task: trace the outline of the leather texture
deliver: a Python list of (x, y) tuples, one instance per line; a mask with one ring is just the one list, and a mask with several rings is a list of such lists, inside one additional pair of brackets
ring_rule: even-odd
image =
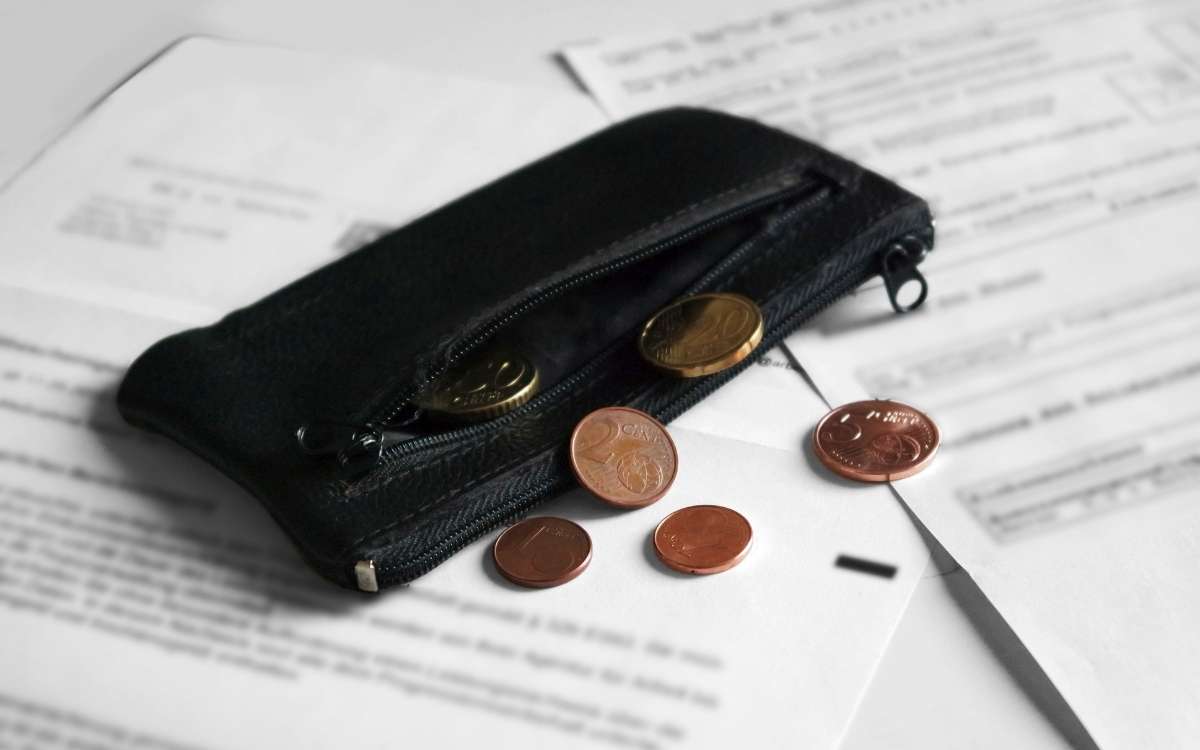
[[(657, 372), (639, 359), (635, 340), (643, 315), (688, 292), (719, 290), (742, 293), (759, 302), (767, 322), (762, 352), (820, 308), (879, 271), (879, 253), (898, 237), (919, 235), (932, 242), (932, 221), (925, 202), (878, 175), (802, 140), (750, 121), (702, 110), (672, 108), (620, 123), (481, 188), (207, 327), (186, 331), (155, 344), (131, 366), (117, 398), (126, 420), (165, 435), (208, 460), (259, 499), (318, 572), (339, 585), (354, 588), (356, 561), (374, 560), (381, 587), (408, 582), (474, 539), (572, 485), (565, 449), (570, 430), (585, 413), (605, 405), (632, 405), (668, 422), (738, 371), (682, 381)], [(497, 320), (511, 320), (510, 330), (546, 333), (558, 382), (577, 376), (579, 382), (555, 396), (553, 381), (531, 402), (494, 422), (443, 434), (417, 450), (403, 449), (362, 476), (347, 477), (335, 461), (312, 458), (297, 448), (296, 430), (314, 419), (364, 425), (431, 377)], [(614, 316), (605, 327), (579, 311), (610, 298)]]

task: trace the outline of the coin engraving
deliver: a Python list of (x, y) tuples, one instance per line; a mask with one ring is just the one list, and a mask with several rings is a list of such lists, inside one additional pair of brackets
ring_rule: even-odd
[(616, 476), (621, 485), (634, 494), (641, 495), (652, 493), (662, 486), (664, 479), (663, 469), (654, 456), (635, 452), (624, 455), (618, 462), (616, 469)]
[(673, 482), (677, 469), (677, 453), (673, 442), (662, 425), (647, 414), (627, 407), (605, 407), (585, 416), (577, 425), (571, 437), (569, 448), (571, 466), (581, 485), (605, 502), (623, 508), (635, 508), (650, 504), (662, 497)]
[(696, 574), (711, 574), (725, 571), (738, 564), (748, 553), (752, 537), (752, 530), (748, 521), (740, 514), (728, 508), (712, 505), (701, 505), (683, 508), (667, 516), (654, 531), (653, 542), (656, 554), (666, 566), (681, 572)]
[(639, 339), (639, 348), (644, 358), (657, 368), (682, 377), (696, 377), (721, 371), (744, 360), (760, 343), (763, 335), (763, 317), (754, 302), (740, 295), (723, 293), (697, 295), (680, 300), (660, 311), (646, 323)]
[(879, 482), (900, 479), (918, 473), (931, 461), (940, 443), (940, 434), (936, 425), (930, 418), (914, 408), (898, 402), (882, 400), (870, 400), (843, 405), (831, 411), (818, 423), (813, 436), (814, 453), (822, 463), (835, 473), (858, 481)]
[(436, 419), (447, 421), (479, 421), (502, 415), (528, 401), (539, 387), (538, 373), (534, 365), (518, 353), (503, 349), (493, 349), (472, 356), (453, 367), (442, 376), (428, 393), (418, 398), (419, 405)]
[(554, 517), (538, 517), (524, 520), (503, 532), (493, 546), (493, 558), (499, 572), (512, 582), (528, 587), (542, 588), (560, 585), (578, 576), (590, 563), (592, 546), (589, 535), (580, 526), (568, 520)]

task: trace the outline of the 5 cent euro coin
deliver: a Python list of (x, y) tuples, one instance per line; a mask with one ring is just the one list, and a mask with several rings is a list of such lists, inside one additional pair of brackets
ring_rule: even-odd
[(813, 434), (813, 450), (818, 459), (830, 470), (846, 478), (866, 482), (885, 482), (912, 476), (926, 467), (934, 457), (940, 444), (940, 434), (937, 426), (929, 417), (911, 406), (888, 400), (869, 400), (846, 404), (835, 408), (820, 420)]

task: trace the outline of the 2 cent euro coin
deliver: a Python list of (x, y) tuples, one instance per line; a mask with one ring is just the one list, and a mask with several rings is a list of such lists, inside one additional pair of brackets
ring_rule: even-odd
[(569, 446), (571, 467), (580, 484), (605, 503), (622, 508), (639, 508), (653, 503), (665, 494), (675, 479), (678, 463), (676, 447), (663, 425), (648, 414), (628, 407), (605, 407), (588, 414), (578, 423), (571, 436)]

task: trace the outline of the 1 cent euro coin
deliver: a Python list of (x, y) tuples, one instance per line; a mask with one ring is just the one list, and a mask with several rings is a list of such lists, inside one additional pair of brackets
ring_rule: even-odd
[(504, 577), (521, 586), (533, 588), (547, 588), (563, 584), (575, 578), (585, 570), (591, 560), (592, 544), (589, 536), (583, 528), (571, 521), (555, 517), (537, 517), (524, 520), (508, 528), (497, 539), (493, 547), (493, 557), (497, 568)]
[(588, 414), (576, 426), (570, 439), (569, 448), (571, 467), (580, 484), (605, 503), (622, 508), (637, 508), (651, 504), (663, 496), (670, 487), (677, 473), (678, 458), (676, 448), (665, 427), (651, 416), (635, 409), (624, 407), (605, 407)]
[(496, 348), (472, 355), (450, 368), (434, 385), (431, 389), (417, 399), (419, 405), (436, 421), (460, 423), (482, 421), (503, 415), (528, 401), (539, 389), (539, 375), (534, 365), (519, 353), (508, 349)]
[(728, 570), (743, 560), (750, 548), (752, 532), (749, 522), (740, 514), (728, 508), (714, 505), (699, 505), (680, 509), (667, 516), (656, 529), (653, 536), (653, 544), (657, 556), (668, 567), (681, 572), (693, 574), (713, 574)]
[(846, 404), (835, 408), (819, 421), (813, 435), (813, 449), (818, 459), (830, 470), (844, 477), (863, 482), (883, 482), (901, 479), (913, 475), (925, 468), (936, 454), (940, 441), (940, 433), (935, 423), (926, 415), (911, 406), (888, 400), (870, 400)]
[(745, 296), (726, 293), (712, 293), (692, 296), (677, 301), (656, 313), (644, 326), (639, 338), (639, 350), (644, 359), (659, 370), (681, 377), (698, 377), (722, 371), (743, 361), (761, 342), (764, 329), (763, 317), (757, 305)]

